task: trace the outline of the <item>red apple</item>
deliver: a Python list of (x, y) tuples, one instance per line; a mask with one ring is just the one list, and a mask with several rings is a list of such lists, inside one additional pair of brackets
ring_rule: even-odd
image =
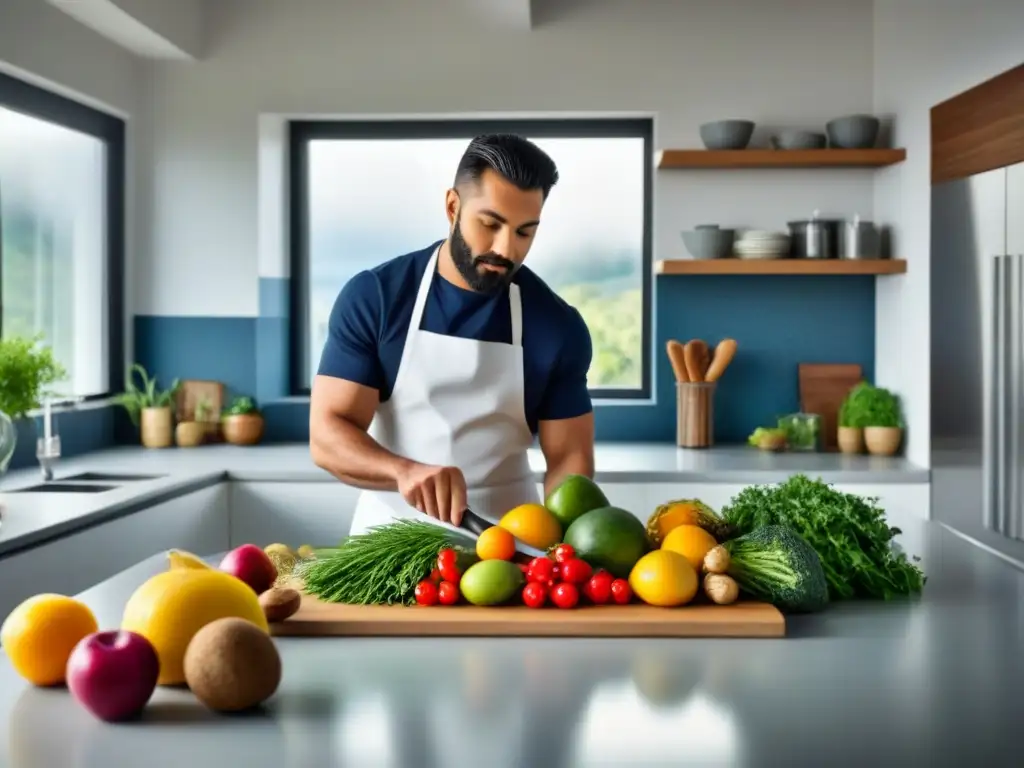
[(66, 673), (67, 685), (74, 698), (99, 719), (107, 721), (123, 720), (138, 714), (146, 706), (156, 687), (160, 668), (158, 656), (152, 644), (142, 635), (129, 631), (110, 630), (89, 634), (77, 644), (69, 657)]
[(247, 584), (259, 595), (271, 587), (277, 578), (277, 569), (273, 562), (263, 549), (253, 544), (244, 544), (231, 551), (224, 557), (219, 566), (220, 570), (229, 573)]

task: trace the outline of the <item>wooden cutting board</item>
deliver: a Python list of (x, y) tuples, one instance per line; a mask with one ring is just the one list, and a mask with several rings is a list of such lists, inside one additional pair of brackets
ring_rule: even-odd
[(812, 364), (800, 363), (798, 369), (800, 408), (803, 413), (819, 414), (822, 421), (822, 445), (824, 450), (835, 451), (838, 447), (837, 438), (838, 414), (841, 404), (851, 389), (863, 379), (862, 367), (857, 364)]
[(286, 621), (271, 624), (271, 634), (278, 637), (373, 636), (429, 637), (440, 636), (577, 637), (785, 637), (785, 620), (780, 611), (769, 604), (743, 601), (727, 606), (697, 603), (677, 608), (661, 608), (640, 604), (624, 606), (587, 606), (566, 610), (550, 607), (531, 609), (524, 606), (493, 607), (457, 606), (357, 606), (322, 603), (313, 597), (304, 595), (300, 610)]

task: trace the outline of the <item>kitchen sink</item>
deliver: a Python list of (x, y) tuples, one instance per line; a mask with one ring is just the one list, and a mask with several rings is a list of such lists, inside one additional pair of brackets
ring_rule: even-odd
[(101, 493), (117, 489), (119, 486), (113, 485), (55, 482), (57, 481), (12, 490), (11, 493)]
[(135, 474), (111, 473), (88, 471), (62, 478), (57, 482), (72, 481), (142, 481), (157, 479), (167, 475)]

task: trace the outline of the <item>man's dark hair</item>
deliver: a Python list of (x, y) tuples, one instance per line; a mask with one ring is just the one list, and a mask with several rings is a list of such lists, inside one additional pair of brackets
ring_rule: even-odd
[(476, 137), (470, 143), (460, 161), (455, 176), (455, 186), (470, 182), (478, 182), (484, 170), (491, 169), (522, 190), (541, 189), (546, 200), (550, 189), (558, 182), (558, 172), (554, 161), (535, 144), (520, 136), (512, 134), (489, 134)]

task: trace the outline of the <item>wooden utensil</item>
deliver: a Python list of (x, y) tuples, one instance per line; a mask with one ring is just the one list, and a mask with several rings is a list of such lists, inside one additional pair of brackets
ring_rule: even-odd
[(686, 367), (684, 347), (679, 341), (672, 339), (667, 342), (667, 353), (677, 382), (688, 382), (689, 378)]
[(738, 345), (734, 339), (723, 339), (716, 347), (714, 357), (709, 367), (705, 376), (705, 380), (709, 382), (716, 381), (719, 379), (733, 359), (736, 353)]
[(480, 607), (465, 604), (425, 609), (418, 606), (388, 605), (351, 605), (324, 603), (309, 595), (303, 595), (299, 611), (286, 620), (270, 624), (271, 635), (279, 637), (472, 636), (551, 637), (785, 637), (786, 623), (782, 612), (767, 603), (744, 601), (722, 606), (696, 602), (679, 608), (664, 608), (642, 604), (620, 605), (583, 605), (573, 610), (544, 609), (538, 610), (522, 606)]
[(684, 359), (689, 381), (692, 382), (702, 382), (704, 379), (704, 374), (706, 370), (706, 365), (702, 365), (703, 358), (706, 353), (706, 344), (700, 340), (691, 340), (684, 345)]
[(821, 439), (823, 448), (828, 451), (837, 450), (837, 440), (838, 413), (842, 403), (849, 391), (863, 379), (862, 368), (856, 364), (808, 364), (800, 363), (798, 369), (800, 407), (802, 412), (816, 414), (821, 417), (823, 433)]

